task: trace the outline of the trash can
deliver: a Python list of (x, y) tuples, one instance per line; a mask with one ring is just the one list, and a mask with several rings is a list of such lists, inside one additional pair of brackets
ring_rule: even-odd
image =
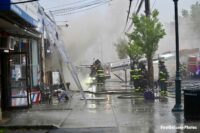
[(184, 89), (184, 118), (187, 120), (200, 120), (200, 87), (196, 88), (186, 89)]

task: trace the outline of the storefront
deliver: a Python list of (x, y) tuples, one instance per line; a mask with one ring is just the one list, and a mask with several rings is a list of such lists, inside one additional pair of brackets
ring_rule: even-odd
[[(38, 85), (41, 79), (40, 58), (41, 34), (36, 30), (37, 26), (37, 3), (30, 4), (26, 5), (26, 9), (24, 8), (25, 4), (15, 5), (10, 5), (9, 2), (15, 2), (15, 0), (5, 0), (3, 5), (0, 1), (0, 67), (0, 80), (1, 106), (2, 110), (6, 110), (12, 108), (25, 108), (30, 107), (32, 103), (31, 96), (31, 88)], [(27, 9), (31, 9), (31, 13), (29, 10)]]
[[(34, 86), (38, 85), (40, 79), (39, 66), (39, 54), (37, 49), (39, 48), (38, 45), (39, 45), (35, 39), (16, 36), (12, 36), (12, 38), (7, 32), (8, 36), (2, 35), (0, 35), (0, 62), (1, 70), (0, 70), (2, 97), (2, 107), (3, 109), (7, 109), (11, 107), (30, 107), (31, 105), (31, 88)], [(6, 46), (5, 43), (9, 46), (11, 45), (14, 47), (9, 47), (7, 48), (2, 46)]]

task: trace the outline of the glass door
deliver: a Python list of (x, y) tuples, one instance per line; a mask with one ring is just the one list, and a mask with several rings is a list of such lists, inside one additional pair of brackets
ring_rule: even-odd
[(18, 53), (10, 53), (10, 61), (9, 59), (10, 65), (10, 83), (11, 95), (10, 99), (11, 103), (11, 107), (26, 107), (30, 106), (30, 89), (28, 81), (29, 80), (28, 76), (29, 76), (28, 72), (28, 68), (27, 63), (28, 65), (28, 59), (26, 53), (21, 53), (22, 52)]

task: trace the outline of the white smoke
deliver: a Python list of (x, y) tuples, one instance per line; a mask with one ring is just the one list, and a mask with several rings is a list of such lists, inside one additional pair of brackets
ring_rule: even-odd
[[(73, 61), (74, 65), (78, 66), (81, 65), (91, 65), (95, 59), (100, 59), (104, 63), (110, 62), (118, 59), (117, 54), (115, 50), (114, 42), (119, 38), (124, 35), (123, 31), (124, 29), (127, 13), (129, 1), (113, 0), (110, 4), (99, 7), (78, 15), (69, 21), (69, 28), (63, 27), (62, 29), (65, 45), (67, 50)], [(65, 75), (66, 79), (72, 81), (71, 77), (66, 69), (62, 69), (65, 71)], [(84, 78), (80, 80), (84, 80), (85, 75), (78, 75)], [(66, 66), (63, 67), (66, 68)]]

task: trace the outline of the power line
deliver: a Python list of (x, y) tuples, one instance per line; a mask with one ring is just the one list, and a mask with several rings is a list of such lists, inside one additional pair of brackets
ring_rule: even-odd
[(81, 2), (85, 2), (89, 0), (80, 0), (78, 1), (69, 3), (62, 5), (64, 4), (56, 6), (47, 8), (44, 10), (52, 9), (56, 8), (63, 7), (71, 5), (74, 5)]
[(97, 6), (102, 4), (107, 3), (113, 0), (107, 0), (105, 1), (99, 1), (97, 2), (93, 1), (93, 3), (91, 3), (79, 6), (75, 7), (61, 9), (57, 10), (51, 11), (54, 15), (61, 14), (66, 14), (64, 13), (69, 12), (67, 13), (79, 10), (90, 7), (94, 6), (98, 5)]
[(105, 2), (105, 0), (101, 1), (103, 0), (97, 0), (99, 1), (94, 0), (92, 1), (81, 5), (70, 7), (60, 9), (50, 11), (53, 12), (53, 13), (67, 11), (74, 10), (85, 7), (92, 5), (91, 6), (95, 4), (102, 3), (100, 2)]
[(137, 0), (136, 7), (135, 5), (134, 12), (135, 12), (139, 2), (139, 0)]
[[(141, 8), (144, 1), (145, 0), (141, 0), (137, 10), (135, 13), (137, 15), (139, 12)], [(132, 21), (130, 25), (127, 30), (128, 32), (133, 25), (133, 23)]]
[(125, 30), (127, 25), (130, 13), (132, 2), (132, 0), (129, 0), (129, 5), (127, 17), (124, 29)]
[(68, 15), (72, 15), (78, 13), (80, 13), (81, 11), (81, 13), (88, 10), (101, 6), (106, 4), (110, 2), (111, 1), (113, 0), (109, 0), (108, 2), (102, 3), (101, 4), (90, 7), (88, 7), (84, 9), (80, 9), (75, 11), (67, 12), (60, 14), (54, 15), (57, 16), (61, 16)]
[(40, 0), (25, 0), (27, 1), (16, 2), (12, 2), (9, 4), (19, 4), (28, 3), (38, 1)]
[(5, 2), (1, 2), (0, 5), (8, 5), (12, 4), (12, 5), (16, 4), (20, 4), (33, 2), (40, 1), (38, 0), (25, 0), (27, 1), (14, 2), (7, 3)]
[(155, 0), (154, 1), (154, 2), (151, 9), (153, 10), (154, 7), (157, 1)]
[(136, 12), (136, 16), (138, 14), (142, 6), (144, 0), (141, 0), (141, 1), (138, 8)]

